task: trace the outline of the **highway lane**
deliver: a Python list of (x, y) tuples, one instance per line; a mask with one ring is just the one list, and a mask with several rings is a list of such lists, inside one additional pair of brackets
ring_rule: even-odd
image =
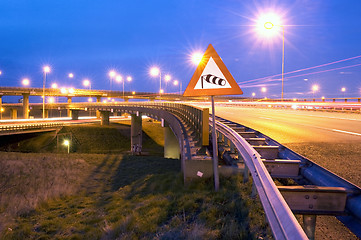
[(283, 109), (261, 108), (239, 107), (230, 107), (216, 106), (216, 115), (237, 122), (261, 132), (282, 143), (319, 142), (361, 142), (361, 114), (323, 112)]

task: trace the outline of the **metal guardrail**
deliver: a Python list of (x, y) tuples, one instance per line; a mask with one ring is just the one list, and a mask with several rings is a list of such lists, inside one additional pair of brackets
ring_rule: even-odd
[[(118, 103), (107, 106), (101, 103), (93, 103), (89, 105), (88, 103), (74, 103), (71, 105), (75, 108), (76, 107), (82, 107), (86, 106), (90, 110), (96, 110), (119, 111), (124, 110), (132, 108), (142, 108), (135, 111), (146, 112), (148, 111), (145, 109), (155, 109), (159, 110), (166, 111), (173, 114), (184, 121), (192, 128), (190, 129), (193, 133), (194, 137), (198, 142), (197, 146), (208, 145), (209, 141), (209, 131), (208, 122), (209, 112), (208, 108), (199, 108), (194, 106), (186, 105), (181, 103), (163, 102), (128, 102), (126, 103)], [(153, 115), (157, 115), (156, 112), (152, 112)]]
[(55, 123), (30, 123), (26, 124), (26, 123), (21, 124), (1, 125), (0, 126), (0, 135), (6, 135), (23, 132), (37, 130), (41, 130), (57, 128), (61, 127), (65, 124), (61, 123), (57, 123), (59, 122)]
[(256, 188), (267, 217), (269, 223), (275, 238), (278, 239), (308, 239), (302, 228), (277, 188), (266, 168), (262, 162), (260, 154), (250, 146), (250, 144), (234, 130), (226, 125), (216, 121), (217, 127), (217, 131), (221, 131), (228, 139), (232, 141), (242, 156), (252, 176), (254, 184)]

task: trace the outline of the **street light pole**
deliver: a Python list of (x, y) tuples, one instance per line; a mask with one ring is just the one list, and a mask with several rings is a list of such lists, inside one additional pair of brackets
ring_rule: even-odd
[(48, 72), (50, 72), (50, 68), (49, 66), (45, 66), (43, 69), (43, 74), (44, 72), (43, 77), (43, 110), (42, 114), (44, 120), (45, 118), (45, 91), (46, 77)]
[(283, 102), (284, 98), (284, 66), (285, 50), (285, 29), (283, 25), (281, 25), (283, 33), (283, 39), (282, 54), (282, 90), (281, 99)]

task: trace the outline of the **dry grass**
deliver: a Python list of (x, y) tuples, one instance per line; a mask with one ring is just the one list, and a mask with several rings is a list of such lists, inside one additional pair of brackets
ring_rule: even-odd
[[(145, 156), (134, 156), (123, 154), (80, 154), (76, 153), (66, 154), (40, 153), (0, 153), (0, 168), (5, 170), (0, 172), (0, 239), (256, 239), (260, 236), (264, 239), (272, 238), (260, 202), (256, 199), (250, 199), (251, 183), (244, 185), (240, 176), (227, 179), (221, 178), (221, 190), (217, 194), (213, 190), (212, 179), (202, 179), (193, 182), (185, 188), (181, 177), (179, 160)], [(127, 139), (127, 132), (121, 127), (98, 128), (93, 126), (85, 126), (70, 130), (78, 141), (76, 151), (84, 152), (88, 145), (100, 147), (116, 129), (119, 138)], [(161, 138), (163, 131), (155, 131), (154, 123), (146, 123), (143, 128), (151, 127), (155, 138)], [(98, 143), (88, 142), (87, 134), (97, 136)], [(150, 142), (149, 146), (160, 147), (156, 142)], [(107, 143), (106, 150), (112, 150)], [(112, 147), (118, 147), (116, 142)], [(130, 144), (125, 140), (123, 144)]]
[(83, 170), (89, 168), (89, 164), (82, 159), (76, 158), (70, 158), (66, 155), (42, 154), (30, 154), (8, 153), (0, 152), (0, 214), (0, 229), (13, 215), (20, 215), (28, 212), (32, 210), (41, 202), (54, 198), (74, 193), (79, 188), (80, 180), (84, 174)]

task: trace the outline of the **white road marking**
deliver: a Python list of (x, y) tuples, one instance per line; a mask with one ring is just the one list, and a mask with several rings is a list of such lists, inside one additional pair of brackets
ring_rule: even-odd
[(272, 118), (264, 117), (259, 117), (260, 119), (273, 120)]
[(361, 133), (350, 132), (336, 129), (330, 129), (333, 131), (342, 133), (354, 135), (359, 136), (361, 136)]

